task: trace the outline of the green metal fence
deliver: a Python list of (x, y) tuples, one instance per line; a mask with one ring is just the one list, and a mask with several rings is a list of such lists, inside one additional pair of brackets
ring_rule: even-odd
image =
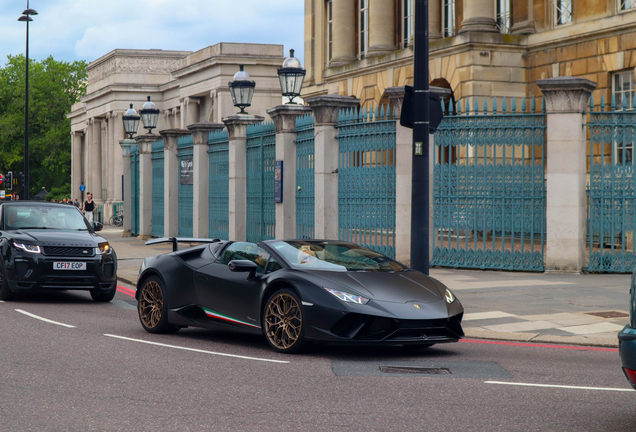
[(469, 268), (544, 271), (545, 223), (545, 107), (537, 113), (534, 97), (527, 105), (525, 97), (518, 111), (514, 97), (509, 111), (504, 97), (499, 111), (497, 99), (491, 100), (491, 109), (486, 98), (483, 102), (483, 108), (479, 111), (479, 101), (475, 97), (472, 107), (467, 99), (464, 112), (460, 103), (448, 110), (457, 114), (445, 117), (434, 136), (434, 251), (431, 265)]
[(315, 161), (314, 146), (314, 120), (313, 115), (297, 116), (296, 123), (296, 184), (297, 188), (296, 195), (296, 238), (301, 239), (310, 239), (314, 238), (315, 232), (315, 208), (314, 199), (315, 189), (314, 185), (315, 169), (314, 165)]
[(255, 243), (264, 240), (273, 239), (275, 235), (274, 169), (275, 155), (275, 128), (272, 122), (248, 126), (247, 131), (247, 241)]
[(178, 235), (182, 237), (193, 237), (193, 184), (186, 182), (183, 175), (184, 170), (188, 169), (187, 165), (190, 164), (190, 169), (192, 169), (193, 155), (193, 142), (192, 135), (185, 135), (178, 138), (178, 157), (180, 172), (180, 179), (178, 189)]
[(339, 151), (338, 188), (339, 239), (366, 246), (390, 257), (395, 258), (395, 213), (396, 171), (395, 157), (396, 141), (395, 132), (396, 128), (395, 121), (389, 110), (383, 106), (373, 111), (344, 110), (339, 113), (338, 128)]
[(625, 97), (619, 103), (618, 108), (613, 95), (610, 105), (606, 107), (604, 97), (601, 98), (600, 106), (595, 109), (593, 97), (590, 101), (590, 121), (588, 125), (590, 132), (590, 176), (588, 196), (588, 242), (589, 258), (588, 271), (630, 273), (636, 268), (636, 245), (634, 241), (634, 233), (636, 226), (636, 213), (634, 209), (634, 143), (636, 139), (636, 104), (628, 103)]
[(229, 143), (227, 130), (224, 129), (219, 131), (214, 131), (210, 133), (208, 143), (209, 147), (208, 151), (209, 159), (209, 238), (229, 239)]
[(139, 174), (140, 176), (139, 167), (139, 149), (138, 145), (132, 145), (131, 148), (131, 197), (125, 197), (131, 203), (131, 234), (135, 236), (139, 235), (139, 201), (140, 197)]
[(152, 216), (151, 235), (155, 237), (163, 237), (164, 233), (164, 140), (159, 140), (152, 143), (152, 152), (151, 156), (152, 160)]

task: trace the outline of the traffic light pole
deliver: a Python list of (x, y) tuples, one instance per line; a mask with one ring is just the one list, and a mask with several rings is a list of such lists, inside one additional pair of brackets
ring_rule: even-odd
[(429, 274), (429, 192), (430, 186), (429, 173), (429, 57), (428, 0), (415, 0), (415, 26), (414, 61), (414, 102), (412, 182), (411, 231), (411, 268)]
[[(26, 72), (25, 95), (25, 115), (24, 148), (24, 186), (23, 195), (25, 200), (29, 200), (29, 126), (29, 18), (27, 15), (26, 24)], [(27, 9), (29, 9), (29, 4), (27, 0)]]

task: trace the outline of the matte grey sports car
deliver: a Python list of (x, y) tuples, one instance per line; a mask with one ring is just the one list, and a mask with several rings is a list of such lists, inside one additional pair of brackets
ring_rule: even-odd
[[(174, 252), (144, 260), (139, 273), (137, 294), (139, 319), (144, 329), (152, 333), (174, 332), (189, 326), (213, 328), (218, 327), (264, 335), (272, 348), (280, 352), (297, 352), (309, 341), (325, 343), (419, 345), (430, 346), (437, 343), (455, 342), (464, 336), (461, 324), (463, 307), (450, 290), (438, 281), (369, 249), (348, 242), (325, 240), (274, 240), (255, 243), (214, 240), (163, 238), (145, 243), (173, 242)], [(176, 250), (178, 241), (210, 243), (181, 251)]]

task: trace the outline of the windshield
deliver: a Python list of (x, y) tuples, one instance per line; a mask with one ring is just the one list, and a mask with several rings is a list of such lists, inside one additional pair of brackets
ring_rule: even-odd
[(82, 230), (87, 231), (88, 227), (83, 217), (77, 209), (73, 206), (41, 206), (32, 204), (23, 206), (13, 205), (4, 207), (4, 222), (5, 230), (36, 229)]
[(315, 241), (277, 241), (269, 244), (286, 259), (292, 268), (310, 270), (347, 271), (390, 272), (406, 270), (405, 267), (387, 257), (369, 249), (350, 243), (343, 242)]

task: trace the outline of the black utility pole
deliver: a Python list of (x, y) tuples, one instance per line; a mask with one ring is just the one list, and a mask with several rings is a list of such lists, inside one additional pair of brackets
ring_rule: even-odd
[(430, 188), (429, 175), (429, 51), (428, 0), (415, 0), (415, 11), (414, 76), (413, 146), (412, 183), (411, 232), (411, 268), (429, 275), (429, 192)]

